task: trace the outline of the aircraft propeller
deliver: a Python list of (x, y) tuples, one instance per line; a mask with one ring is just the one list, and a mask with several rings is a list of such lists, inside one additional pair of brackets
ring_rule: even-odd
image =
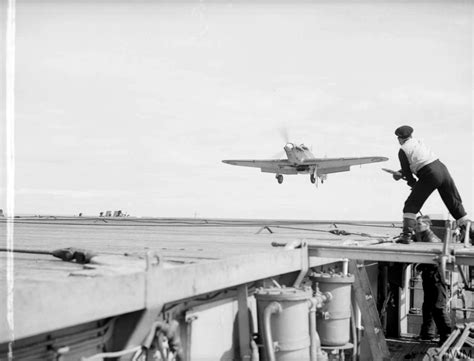
[[(284, 142), (284, 146), (285, 145), (288, 143), (290, 143), (290, 139), (288, 129), (286, 126), (283, 126), (279, 128), (279, 133), (281, 137)], [(286, 157), (286, 153), (283, 149), (278, 152), (274, 154), (271, 158), (274, 159), (285, 159)]]
[(286, 144), (290, 142), (289, 133), (287, 128), (285, 127), (281, 127), (280, 130), (280, 134), (285, 143)]

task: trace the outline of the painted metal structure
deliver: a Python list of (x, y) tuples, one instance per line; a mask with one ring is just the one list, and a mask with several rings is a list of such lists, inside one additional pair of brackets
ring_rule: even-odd
[(263, 329), (261, 332), (264, 342), (263, 359), (270, 361), (280, 361), (293, 360), (310, 361), (310, 347), (311, 343), (308, 316), (311, 305), (309, 301), (312, 296), (311, 290), (304, 290), (293, 288), (272, 287), (258, 290), (255, 295), (258, 309), (259, 325), (263, 325)]
[[(230, 237), (229, 224), (222, 222), (187, 220), (179, 227), (169, 220), (157, 221), (95, 219), (46, 219), (30, 221), (17, 225), (18, 247), (35, 250), (42, 241), (54, 247), (70, 246), (74, 239), (98, 253), (88, 265), (60, 261), (47, 254), (15, 254), (16, 276), (13, 296), (0, 291), (0, 308), (5, 309), (12, 296), (14, 307), (14, 332), (4, 327), (0, 327), (0, 350), (8, 349), (8, 343), (14, 340), (16, 346), (40, 345), (55, 357), (77, 354), (93, 358), (104, 345), (112, 352), (122, 352), (125, 359), (139, 352), (152, 352), (144, 340), (154, 339), (157, 334), (156, 323), (158, 317), (182, 313), (181, 311), (221, 299), (235, 300), (238, 305), (238, 340), (241, 360), (250, 360), (255, 353), (255, 346), (252, 342), (252, 320), (247, 311), (256, 286), (274, 279), (286, 279), (285, 284), (299, 286), (311, 268), (334, 263), (346, 258), (385, 261), (435, 263), (443, 256), (450, 262), (473, 265), (474, 253), (468, 243), (452, 243), (448, 245), (402, 245), (386, 242), (390, 237), (376, 238), (321, 229), (323, 222), (233, 222), (231, 242), (219, 242), (219, 237)], [(104, 254), (104, 250), (111, 250), (111, 244), (89, 240), (94, 238), (104, 240), (104, 231), (113, 232), (113, 254)], [(154, 245), (146, 253), (137, 251), (139, 244)], [(91, 334), (95, 335), (90, 345), (83, 342)], [(136, 231), (143, 229), (143, 224), (150, 230), (150, 234)], [(184, 322), (191, 322), (192, 313), (188, 313)], [(149, 243), (140, 243), (143, 237), (150, 237)], [(76, 340), (69, 348), (64, 345), (72, 339)], [(389, 228), (391, 234), (398, 233), (398, 228)], [(199, 227), (188, 230), (188, 222)], [(272, 248), (271, 243), (286, 245)], [(87, 227), (88, 233), (76, 231)], [(159, 235), (163, 240), (152, 243)], [(273, 232), (260, 232), (262, 227)], [(330, 227), (336, 226), (331, 222), (325, 222)], [(200, 229), (205, 229), (206, 233), (198, 234)], [(187, 248), (181, 252), (184, 243)], [(6, 255), (0, 251), (0, 258)]]
[(309, 276), (313, 283), (313, 287), (321, 292), (329, 292), (332, 296), (332, 300), (326, 304), (318, 313), (317, 324), (317, 329), (321, 342), (322, 346), (343, 346), (350, 342), (351, 299), (351, 287), (354, 281), (354, 276), (341, 273), (314, 273)]

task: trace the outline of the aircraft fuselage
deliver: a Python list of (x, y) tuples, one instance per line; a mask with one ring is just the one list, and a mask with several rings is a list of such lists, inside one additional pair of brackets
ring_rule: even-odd
[(306, 160), (315, 158), (314, 156), (307, 147), (303, 144), (299, 145), (295, 145), (292, 143), (287, 143), (284, 148), (285, 151), (289, 162), (290, 162), (296, 165), (303, 163)]

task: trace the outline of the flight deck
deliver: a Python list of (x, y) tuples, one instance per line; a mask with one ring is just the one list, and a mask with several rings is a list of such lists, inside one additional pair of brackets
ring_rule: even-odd
[[(13, 321), (13, 327), (2, 327), (0, 331), (0, 346), (3, 353), (9, 341), (16, 340), (20, 352), (26, 352), (30, 343), (47, 345), (52, 334), (101, 321), (101, 328), (107, 320), (115, 320), (115, 326), (125, 323), (129, 326), (128, 315), (134, 315), (133, 330), (127, 334), (111, 337), (97, 348), (103, 350), (137, 350), (158, 316), (171, 306), (189, 310), (228, 297), (236, 300), (239, 309), (250, 307), (253, 294), (269, 282), (277, 285), (302, 286), (306, 275), (316, 270), (330, 272), (359, 272), (346, 263), (353, 260), (365, 261), (367, 268), (379, 263), (436, 263), (444, 257), (447, 264), (474, 266), (474, 251), (468, 243), (400, 245), (392, 242), (400, 232), (400, 223), (392, 222), (195, 219), (176, 219), (121, 217), (20, 217), (13, 220), (0, 219), (2, 245), (14, 228), (14, 252), (0, 251), (2, 287), (0, 307), (10, 313), (3, 313), (1, 324), (8, 325)], [(52, 255), (53, 251), (68, 248), (86, 252), (92, 256), (89, 263), (66, 262)], [(251, 353), (251, 348), (244, 341), (231, 347), (243, 357)], [(95, 353), (77, 348), (71, 355), (89, 356)], [(406, 319), (401, 324), (401, 333), (406, 333), (409, 326)], [(249, 332), (239, 328), (240, 338), (249, 337)], [(357, 323), (369, 322), (362, 314)], [(13, 265), (13, 279), (6, 268)], [(249, 320), (240, 317), (242, 328)], [(197, 355), (205, 351), (194, 350), (192, 354)], [(371, 349), (372, 354), (386, 351)], [(403, 306), (407, 311), (410, 305), (406, 301)], [(198, 359), (188, 354), (188, 360)], [(372, 289), (378, 283), (372, 280)]]

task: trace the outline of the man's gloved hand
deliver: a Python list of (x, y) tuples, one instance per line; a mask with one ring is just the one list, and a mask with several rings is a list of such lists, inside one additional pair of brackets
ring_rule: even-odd
[(472, 227), (472, 221), (466, 216), (468, 215), (464, 216), (456, 221), (457, 226), (461, 227), (463, 226), (465, 227), (469, 221), (470, 223), (471, 221), (471, 229)]
[(471, 244), (474, 240), (474, 226), (471, 220), (465, 216), (460, 219), (456, 221), (458, 227), (459, 227), (461, 234), (461, 239), (464, 239), (466, 233), (466, 229), (469, 222), (470, 223), (469, 232), (469, 237), (471, 241)]
[(392, 178), (393, 176), (393, 179), (397, 181), (403, 178), (402, 174), (399, 172), (395, 172), (397, 173), (393, 173)]

